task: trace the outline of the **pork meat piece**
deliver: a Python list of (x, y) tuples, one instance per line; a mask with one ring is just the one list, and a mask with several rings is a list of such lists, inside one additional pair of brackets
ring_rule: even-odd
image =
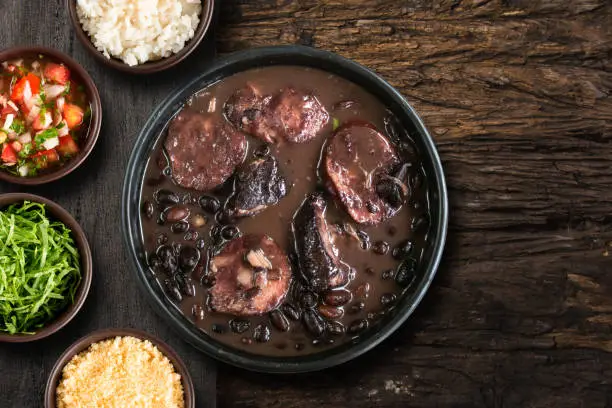
[(340, 128), (332, 135), (324, 150), (324, 158), (323, 162), (328, 188), (346, 210), (353, 220), (360, 224), (373, 225), (379, 224), (396, 214), (407, 194), (407, 187), (397, 178), (392, 174), (401, 162), (394, 148), (384, 135), (377, 131), (373, 126), (362, 124), (355, 124)]
[(223, 184), (233, 173), (238, 165), (243, 162), (247, 151), (247, 142), (245, 136), (224, 120), (204, 115), (189, 108), (184, 108), (170, 123), (164, 146), (169, 156), (174, 181), (182, 187), (203, 191), (210, 191)]
[(300, 272), (307, 286), (318, 292), (323, 292), (329, 289), (347, 284), (354, 273), (350, 267), (339, 259), (338, 251), (333, 242), (331, 231), (325, 218), (325, 214), (327, 205), (321, 193), (313, 193), (308, 196), (297, 211), (294, 217), (292, 226), (295, 251)]
[(288, 292), (291, 280), (291, 268), (287, 255), (270, 237), (263, 235), (246, 235), (228, 242), (218, 255), (212, 258), (209, 265), (210, 272), (215, 282), (209, 291), (211, 298), (210, 306), (217, 312), (240, 316), (260, 315), (275, 309), (282, 303)]
[(256, 215), (270, 206), (274, 205), (287, 195), (288, 191), (287, 182), (285, 178), (281, 173), (276, 158), (271, 155), (261, 158), (256, 158), (251, 161), (244, 164), (237, 171), (234, 180), (234, 187), (232, 195), (228, 198), (227, 207), (229, 214), (233, 217), (243, 217)]

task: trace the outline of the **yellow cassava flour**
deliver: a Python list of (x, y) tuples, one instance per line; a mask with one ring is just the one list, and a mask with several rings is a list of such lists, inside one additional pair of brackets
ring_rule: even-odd
[(56, 390), (57, 408), (158, 408), (184, 408), (184, 397), (180, 374), (176, 373), (174, 367), (168, 358), (162, 354), (160, 350), (148, 340), (142, 340), (132, 336), (117, 337), (92, 344), (88, 349), (73, 357), (63, 369), (62, 377)]

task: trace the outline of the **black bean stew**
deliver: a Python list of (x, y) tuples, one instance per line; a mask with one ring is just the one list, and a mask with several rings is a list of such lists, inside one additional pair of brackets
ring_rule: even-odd
[(429, 227), (429, 207), (426, 177), (415, 148), (408, 137), (401, 138), (394, 118), (378, 100), (359, 87), (335, 75), (308, 68), (281, 66), (247, 71), (225, 79), (195, 94), (167, 126), (147, 165), (142, 192), (142, 232), (150, 269), (169, 297), (200, 329), (229, 345), (257, 354), (287, 356), (311, 353), (358, 338), (365, 331), (372, 330), (385, 314), (391, 313), (404, 292), (411, 287), (425, 246)]

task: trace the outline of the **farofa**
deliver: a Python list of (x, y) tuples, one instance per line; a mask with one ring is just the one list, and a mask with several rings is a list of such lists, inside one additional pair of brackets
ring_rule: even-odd
[(62, 377), (56, 390), (57, 408), (142, 408), (184, 408), (184, 397), (181, 376), (175, 372), (174, 367), (167, 357), (154, 345), (150, 341), (128, 336), (124, 336), (98, 342), (93, 344), (86, 350), (73, 357), (62, 370)]

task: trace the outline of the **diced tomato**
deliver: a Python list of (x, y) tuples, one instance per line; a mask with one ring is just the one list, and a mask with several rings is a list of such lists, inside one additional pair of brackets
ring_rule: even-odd
[(40, 168), (45, 168), (50, 164), (59, 161), (59, 155), (55, 149), (48, 150), (42, 151), (31, 156), (32, 161)]
[(24, 98), (24, 92), (26, 87), (26, 83), (29, 83), (32, 95), (38, 94), (40, 90), (40, 78), (33, 73), (29, 73), (18, 81), (14, 86), (11, 95), (11, 100), (17, 103), (22, 103)]
[(14, 109), (9, 105), (6, 105), (0, 112), (0, 116), (4, 116), (10, 114), (14, 114), (18, 112), (18, 111)]
[(9, 66), (5, 69), (9, 72), (12, 73), (16, 71), (17, 69), (17, 67), (15, 65), (11, 64), (12, 65), (7, 65)]
[(56, 148), (62, 156), (71, 155), (77, 154), (79, 150), (78, 146), (71, 136), (63, 136), (59, 138), (59, 146)]
[(44, 77), (51, 81), (59, 84), (64, 85), (69, 81), (70, 75), (70, 71), (64, 65), (52, 63), (48, 63), (44, 70)]
[(1, 157), (3, 163), (6, 163), (13, 164), (17, 163), (17, 155), (15, 151), (11, 145), (7, 143), (2, 150)]
[(22, 149), (22, 145), (18, 140), (17, 142), (16, 140), (11, 143), (12, 147), (15, 152), (20, 152)]
[(79, 106), (69, 103), (65, 103), (63, 110), (63, 116), (67, 124), (68, 128), (72, 130), (76, 128), (83, 122), (84, 112)]

